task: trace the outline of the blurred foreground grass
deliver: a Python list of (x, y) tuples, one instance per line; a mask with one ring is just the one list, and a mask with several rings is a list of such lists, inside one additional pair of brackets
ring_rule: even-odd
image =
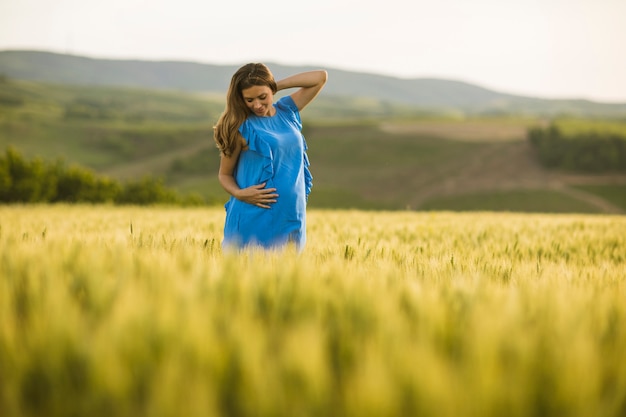
[(220, 246), (224, 210), (217, 208), (139, 208), (95, 206), (0, 206), (0, 416), (323, 416), (623, 416), (626, 409), (626, 216), (611, 216), (486, 213), (309, 211), (308, 243), (304, 252), (222, 254)]

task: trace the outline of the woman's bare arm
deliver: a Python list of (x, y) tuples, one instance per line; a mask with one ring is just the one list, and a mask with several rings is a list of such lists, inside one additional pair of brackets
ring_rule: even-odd
[(319, 93), (325, 84), (328, 76), (326, 70), (316, 70), (295, 74), (278, 81), (277, 82), (277, 87), (278, 91), (291, 88), (299, 88), (296, 92), (292, 93), (291, 96), (299, 110), (301, 110), (313, 100)]

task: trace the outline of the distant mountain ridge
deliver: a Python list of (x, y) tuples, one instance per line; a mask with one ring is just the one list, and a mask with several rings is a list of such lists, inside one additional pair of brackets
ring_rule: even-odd
[[(376, 74), (353, 72), (330, 68), (326, 68), (329, 73), (329, 81), (323, 93), (328, 97), (360, 97), (428, 109), (459, 111), (468, 114), (521, 114), (544, 115), (565, 114), (584, 116), (626, 117), (626, 103), (602, 103), (585, 100), (561, 100), (526, 97), (499, 92), (464, 82), (432, 78), (402, 79)], [(102, 59), (40, 51), (9, 50), (0, 52), (0, 74), (11, 78), (61, 84), (98, 85), (122, 86), (195, 92), (223, 92), (227, 90), (230, 78), (238, 66), (175, 61), (122, 60)], [(295, 72), (311, 69), (305, 66), (287, 66), (267, 62), (277, 79)]]

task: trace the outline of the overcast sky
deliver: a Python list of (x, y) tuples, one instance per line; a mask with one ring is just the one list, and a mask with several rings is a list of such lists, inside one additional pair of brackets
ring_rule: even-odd
[(253, 61), (273, 62), (290, 65), (302, 64), (383, 74), (406, 78), (431, 77), (461, 80), (504, 92), (552, 98), (585, 98), (603, 101), (626, 101), (626, 0), (262, 0), (0, 0), (0, 49), (35, 49), (105, 58), (123, 58), (161, 60), (181, 60), (218, 64), (242, 64)]

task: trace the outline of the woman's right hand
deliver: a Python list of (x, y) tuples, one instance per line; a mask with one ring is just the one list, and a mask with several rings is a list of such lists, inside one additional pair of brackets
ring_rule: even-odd
[(276, 203), (278, 195), (276, 192), (276, 188), (264, 188), (266, 183), (260, 184), (241, 189), (237, 193), (236, 198), (241, 201), (263, 208), (269, 209), (271, 203)]

